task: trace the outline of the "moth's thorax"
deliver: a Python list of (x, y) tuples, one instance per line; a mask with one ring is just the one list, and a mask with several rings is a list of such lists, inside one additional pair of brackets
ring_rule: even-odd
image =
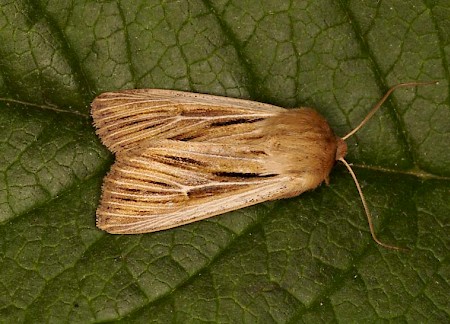
[(345, 154), (346, 150), (346, 145), (344, 141), (335, 135), (326, 120), (318, 113), (315, 110), (307, 108), (301, 108), (288, 110), (268, 119), (264, 131), (267, 151), (273, 159), (275, 168), (280, 168), (283, 173), (299, 175), (304, 175), (312, 189), (328, 178), (328, 176), (336, 160), (337, 154)]

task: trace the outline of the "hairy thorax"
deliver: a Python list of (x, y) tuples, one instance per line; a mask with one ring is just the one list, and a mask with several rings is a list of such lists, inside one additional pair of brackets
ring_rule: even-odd
[(271, 168), (278, 169), (280, 173), (291, 174), (305, 178), (312, 190), (323, 181), (328, 182), (328, 176), (336, 160), (346, 155), (346, 145), (344, 141), (335, 135), (326, 120), (318, 113), (312, 109), (306, 108), (288, 110), (266, 120), (266, 122), (263, 132), (266, 134), (265, 139), (266, 152), (273, 158), (274, 164)]

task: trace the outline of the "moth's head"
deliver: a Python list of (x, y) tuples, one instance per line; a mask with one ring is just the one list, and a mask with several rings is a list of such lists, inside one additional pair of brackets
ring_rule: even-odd
[(336, 140), (337, 146), (335, 158), (336, 161), (341, 159), (345, 157), (347, 153), (347, 143), (341, 138), (337, 136), (336, 135)]

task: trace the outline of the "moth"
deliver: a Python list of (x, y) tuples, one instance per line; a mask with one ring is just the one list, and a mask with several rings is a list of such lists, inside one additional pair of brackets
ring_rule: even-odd
[(347, 152), (346, 140), (363, 126), (396, 88), (430, 84), (435, 82), (414, 82), (399, 84), (391, 88), (356, 128), (342, 138), (335, 135), (325, 118), (311, 108), (286, 109), (271, 105), (247, 100), (178, 91), (154, 89), (138, 89), (103, 93), (93, 100), (91, 112), (96, 130), (103, 144), (115, 154), (116, 160), (104, 180), (100, 204), (97, 210), (97, 227), (113, 234), (129, 234), (153, 232), (168, 229), (269, 200), (293, 197), (315, 188), (323, 182), (328, 184), (330, 172), (336, 161), (341, 161), (348, 169), (354, 180), (366, 212), (372, 237), (378, 244), (390, 248), (399, 249), (383, 243), (376, 237), (367, 205), (355, 175), (350, 166), (344, 159)]

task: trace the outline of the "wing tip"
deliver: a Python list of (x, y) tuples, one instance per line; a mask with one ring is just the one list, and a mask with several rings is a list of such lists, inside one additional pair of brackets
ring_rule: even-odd
[(98, 212), (97, 211), (96, 222), (96, 227), (103, 231), (104, 231), (110, 234), (134, 234), (134, 232), (128, 232), (119, 226), (114, 225), (112, 220), (111, 222), (111, 216), (105, 216)]
[(107, 233), (116, 235), (118, 234), (122, 235), (131, 234), (142, 234), (156, 231), (146, 228), (136, 227), (134, 222), (126, 223), (128, 222), (123, 222), (123, 218), (119, 216), (115, 217), (116, 216), (106, 215), (104, 214), (100, 207), (97, 211), (96, 216), (96, 227), (103, 231), (107, 232)]

